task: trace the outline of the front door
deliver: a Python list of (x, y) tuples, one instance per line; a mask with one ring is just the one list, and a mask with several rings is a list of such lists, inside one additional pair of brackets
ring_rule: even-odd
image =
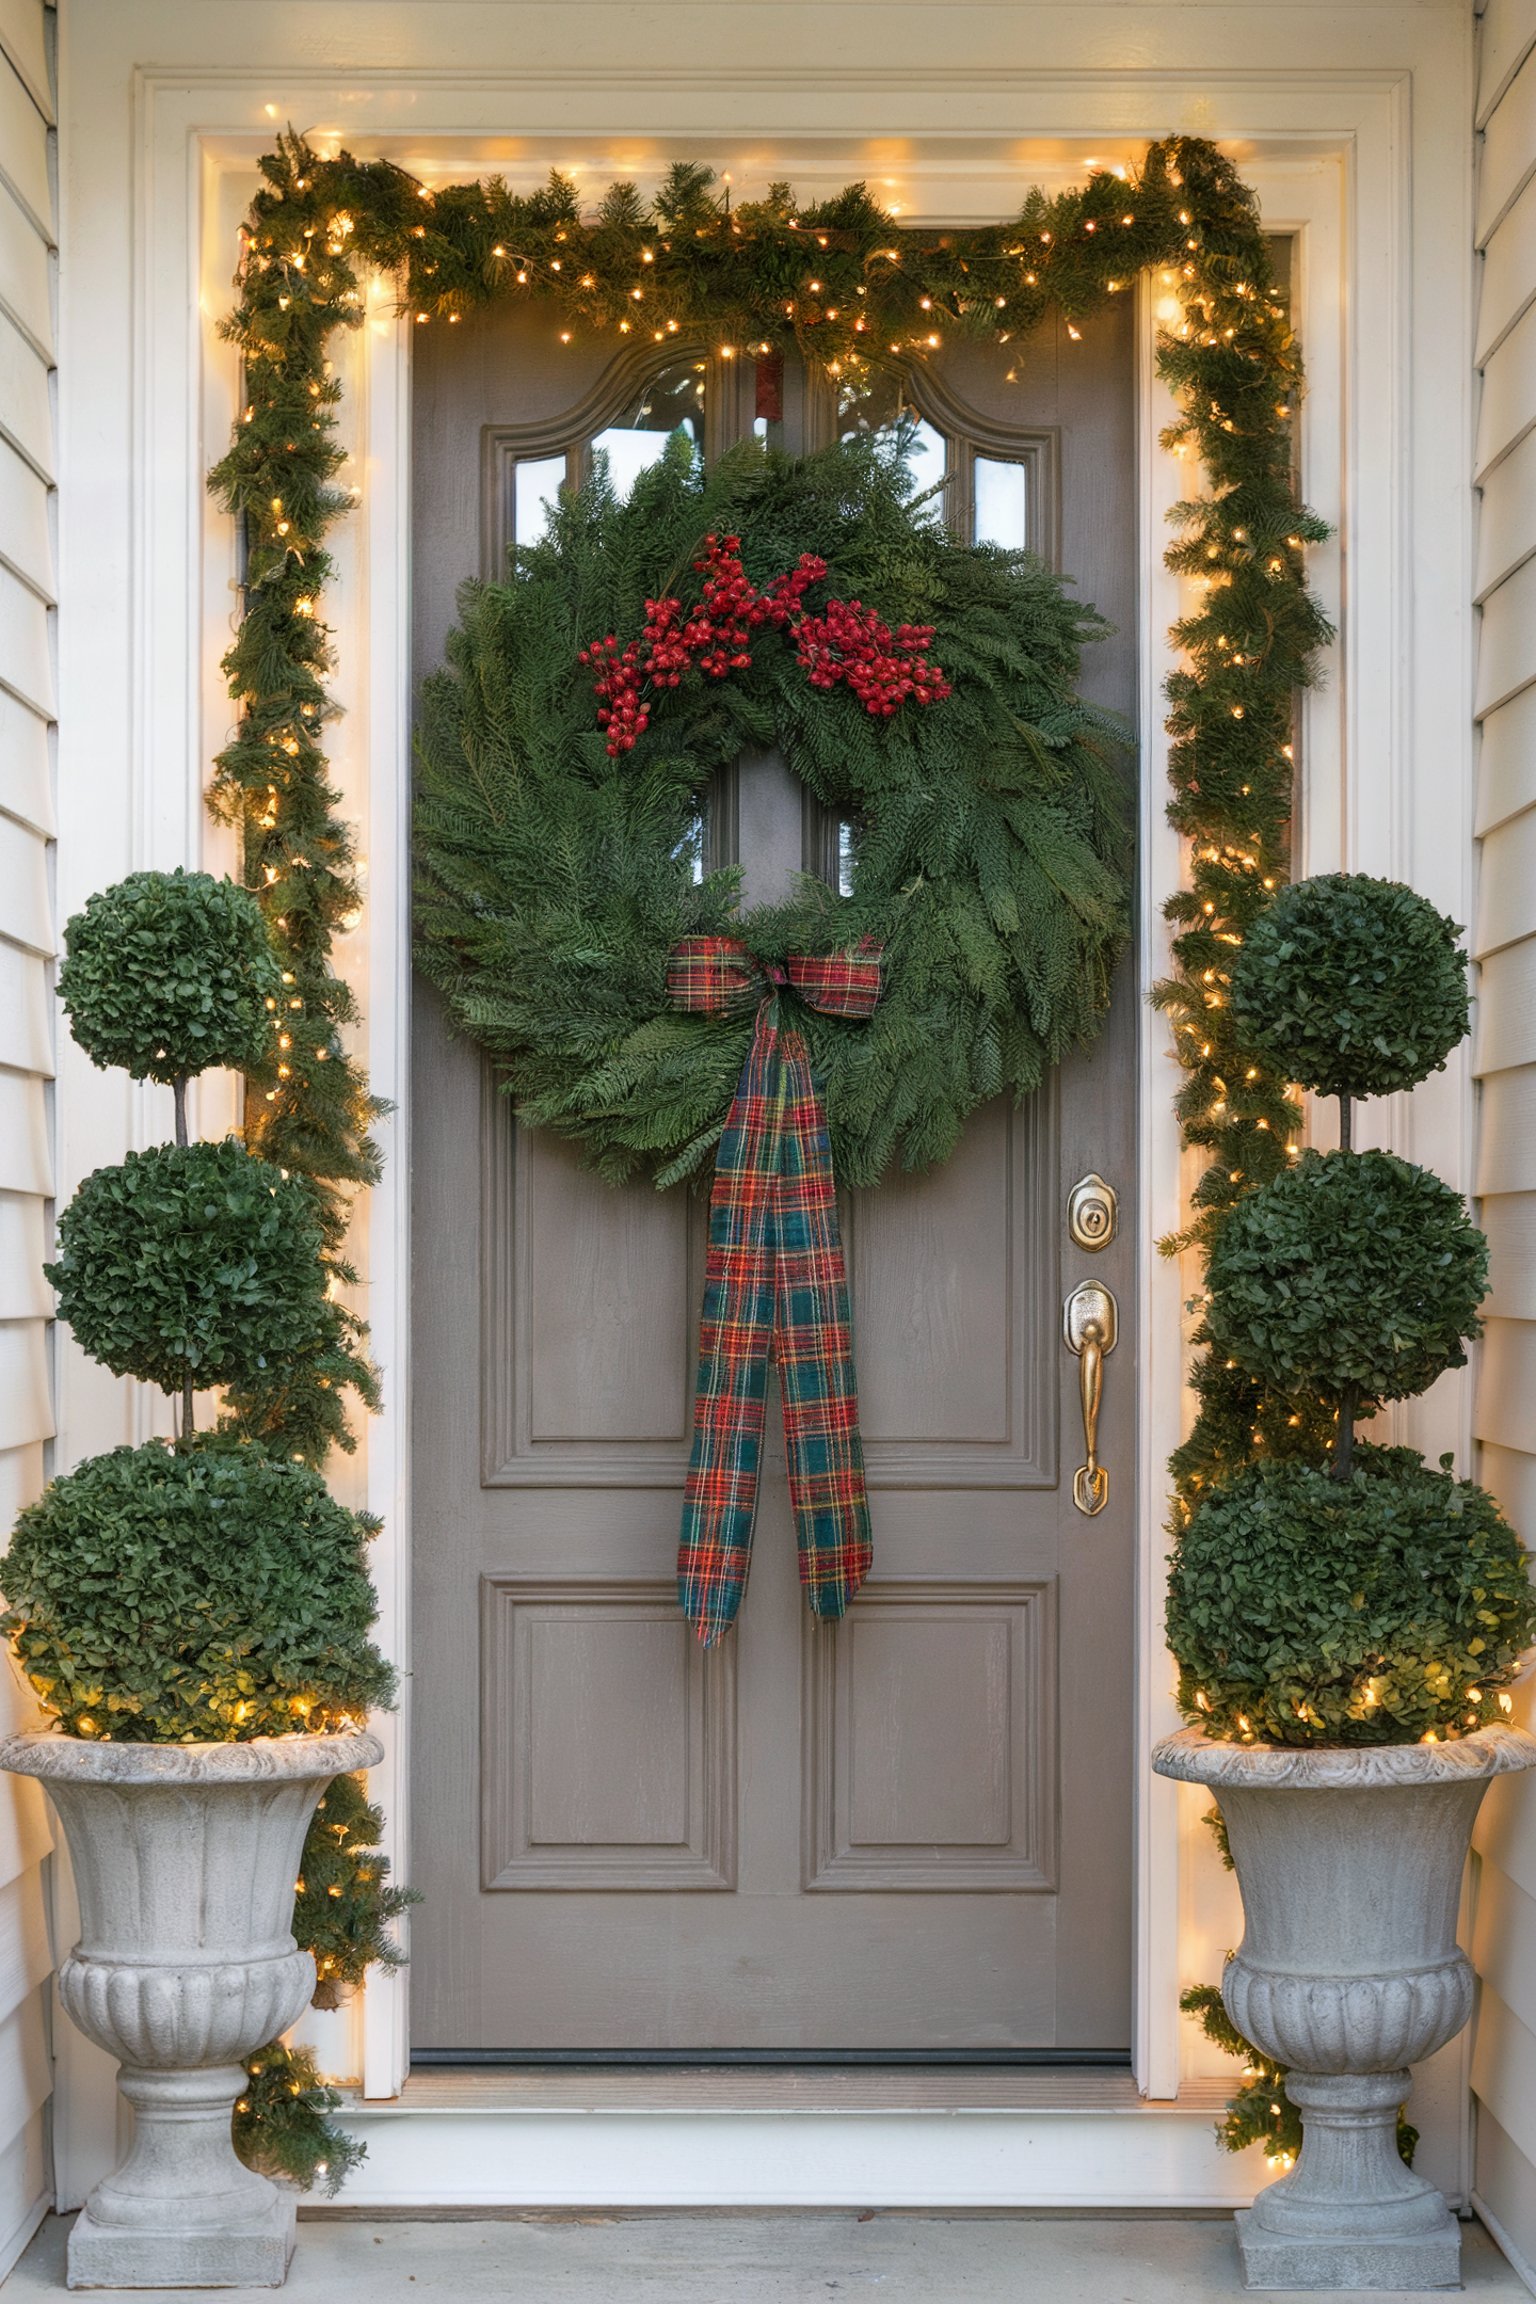
[[(518, 1127), (477, 1051), (451, 1036), (431, 990), (416, 992), (414, 1093), (415, 1545), (413, 1876), (427, 1897), (413, 1925), (412, 2028), (417, 2054), (906, 2052), (943, 2058), (1126, 2050), (1131, 1976), (1133, 1253), (1126, 1227), (1102, 1250), (1073, 1244), (1067, 1217), (1072, 1184), (1096, 1170), (1134, 1210), (1134, 987), (1127, 970), (1104, 1034), (1020, 1109), (983, 1109), (944, 1169), (847, 1199), (845, 1225), (875, 1541), (875, 1571), (843, 1623), (817, 1627), (800, 1604), (780, 1437), (767, 1462), (749, 1590), (735, 1631), (704, 1655), (676, 1607), (674, 1558), (687, 1449), (707, 1212), (695, 1196), (594, 1181), (568, 1145)], [(668, 346), (647, 358), (565, 346), (537, 307), (417, 335), (414, 430), (417, 678), (438, 662), (460, 580), (497, 571), (558, 483), (580, 484), (596, 445), (621, 486), (681, 423), (709, 456), (752, 429), (796, 451), (896, 414), (895, 396), (847, 405), (806, 375)], [(913, 384), (915, 470), (967, 536), (1041, 551), (1119, 628), (1086, 664), (1086, 690), (1129, 714), (1134, 674), (1133, 338), (1129, 299), (1073, 340), (1053, 326), (1006, 350), (960, 347)], [(843, 871), (838, 828), (818, 819), (779, 760), (749, 759), (711, 805), (711, 857), (744, 865), (748, 902), (773, 896), (790, 870)], [(1095, 1518), (1075, 1508), (1071, 1474), (1083, 1458), (1078, 1362), (1063, 1345), (1063, 1298), (1085, 1278), (1111, 1287), (1120, 1311), (1100, 1430), (1110, 1501)]]

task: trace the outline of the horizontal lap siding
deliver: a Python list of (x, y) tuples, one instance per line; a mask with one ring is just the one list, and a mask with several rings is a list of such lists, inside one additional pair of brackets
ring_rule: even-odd
[[(1479, 242), (1484, 256), (1477, 337), (1482, 386), (1476, 461), (1482, 491), (1476, 583), (1482, 614), (1476, 689), (1479, 723), (1479, 894), (1471, 941), (1479, 966), (1475, 1067), (1480, 1080), (1478, 1191), (1491, 1250), (1491, 1282), (1474, 1409), (1480, 1472), (1526, 1540), (1536, 1540), (1536, 0), (1491, 0), (1481, 31)], [(1472, 1952), (1481, 1980), (1471, 2080), (1478, 2107), (1475, 2190), (1508, 2241), (1530, 2262), (1536, 2260), (1536, 1783), (1508, 1778), (1492, 1789), (1481, 1819)]]
[[(50, 861), (54, 692), (51, 362), (53, 340), (50, 38), (43, 0), (0, 0), (0, 1545), (13, 1517), (42, 1487), (52, 1423), (48, 1292), (40, 1272), (52, 1215), (53, 926)], [(49, 1955), (42, 1873), (52, 1845), (48, 1812), (35, 1784), (0, 1776), (0, 2280), (27, 2239), (50, 2195), (48, 2100), (52, 2083), (48, 2033)], [(0, 1665), (0, 1735), (31, 1722), (30, 1702), (7, 1665)]]

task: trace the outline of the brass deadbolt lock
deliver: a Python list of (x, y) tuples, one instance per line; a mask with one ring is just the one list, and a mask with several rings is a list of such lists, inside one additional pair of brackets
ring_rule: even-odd
[(1117, 1231), (1118, 1204), (1115, 1190), (1097, 1173), (1091, 1171), (1073, 1186), (1068, 1199), (1068, 1222), (1070, 1235), (1075, 1245), (1084, 1250), (1095, 1251), (1108, 1247)]

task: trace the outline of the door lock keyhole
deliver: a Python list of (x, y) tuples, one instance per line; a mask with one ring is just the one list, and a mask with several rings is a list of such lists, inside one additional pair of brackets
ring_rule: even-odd
[(1079, 1248), (1090, 1251), (1102, 1250), (1114, 1239), (1117, 1229), (1118, 1203), (1114, 1189), (1096, 1172), (1089, 1172), (1073, 1186), (1068, 1198), (1068, 1225), (1071, 1238)]

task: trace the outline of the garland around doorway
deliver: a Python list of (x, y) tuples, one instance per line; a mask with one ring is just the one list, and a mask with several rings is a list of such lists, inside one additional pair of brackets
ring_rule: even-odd
[[(1312, 680), (1330, 629), (1306, 582), (1305, 550), (1327, 532), (1297, 499), (1291, 447), (1303, 367), (1251, 192), (1215, 145), (1180, 136), (1152, 145), (1136, 170), (1101, 170), (1057, 196), (1031, 191), (1014, 221), (963, 233), (898, 226), (861, 185), (803, 207), (785, 185), (737, 209), (703, 169), (676, 166), (651, 201), (619, 184), (589, 213), (563, 180), (527, 198), (494, 181), (429, 188), (390, 163), (324, 157), (293, 135), (269, 155), (243, 232), (236, 305), (224, 329), (242, 359), (243, 407), (209, 484), (244, 536), (241, 608), (225, 663), (237, 724), (215, 767), (210, 804), (242, 833), (244, 877), (262, 900), (285, 963), (288, 1019), (275, 1063), (247, 1079), (246, 1134), (252, 1149), (315, 1180), (339, 1258), (349, 1193), (376, 1177), (375, 1102), (344, 1033), (355, 1012), (334, 948), (362, 910), (352, 836), (326, 772), (328, 533), (357, 495), (341, 486), (331, 332), (362, 322), (367, 275), (389, 273), (415, 326), (453, 326), (484, 302), (539, 297), (562, 340), (599, 328), (630, 344), (702, 331), (723, 357), (765, 357), (791, 343), (835, 376), (909, 367), (957, 333), (1008, 341), (1055, 312), (1068, 331), (1147, 272), (1180, 302), (1182, 321), (1158, 335), (1157, 364), (1179, 407), (1163, 444), (1190, 463), (1194, 487), (1177, 510), (1167, 564), (1199, 586), (1198, 603), (1170, 634), (1178, 657), (1167, 683), (1172, 820), (1189, 844), (1188, 885), (1170, 901), (1173, 970), (1156, 995), (1171, 1016), (1185, 1079), (1178, 1105), (1186, 1142), (1206, 1155), (1190, 1238), (1207, 1243), (1226, 1208), (1284, 1164), (1299, 1115), (1281, 1080), (1243, 1042), (1226, 993), (1237, 946), (1286, 874), (1295, 694)], [(1267, 1438), (1274, 1410), (1207, 1354), (1194, 1371), (1202, 1414), (1175, 1466), (1184, 1492)], [(928, 711), (909, 697), (903, 741), (920, 750)], [(946, 1148), (912, 1129), (901, 1149), (922, 1159)]]

